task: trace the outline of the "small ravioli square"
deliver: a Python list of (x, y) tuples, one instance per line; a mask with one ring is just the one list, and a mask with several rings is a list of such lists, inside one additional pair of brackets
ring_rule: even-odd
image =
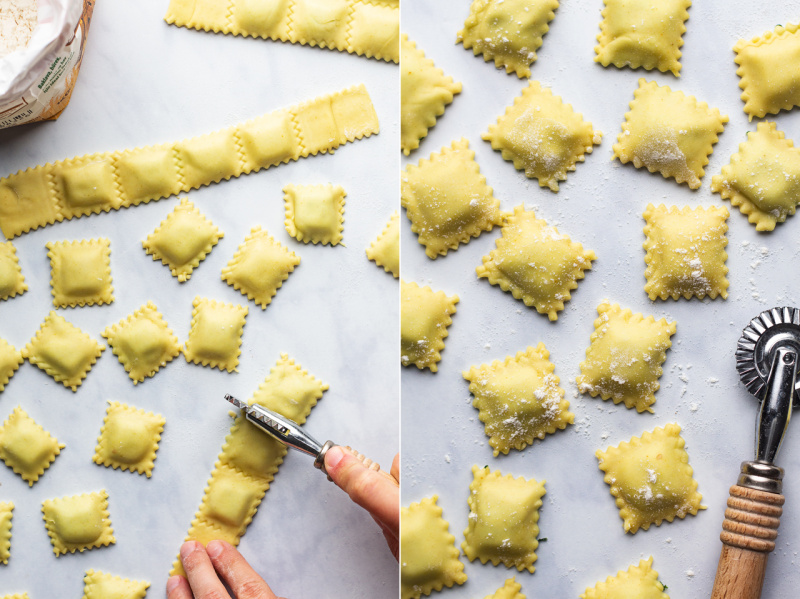
[(400, 307), (401, 311), (401, 362), (403, 366), (414, 365), (419, 369), (429, 368), (433, 372), (437, 372), (437, 364), (441, 359), (440, 352), (444, 347), (444, 339), (448, 334), (447, 329), (452, 322), (451, 316), (457, 311), (455, 305), (459, 300), (458, 295), (448, 296), (442, 291), (435, 292), (428, 286), (420, 287), (414, 282), (408, 283), (401, 281)]
[(142, 244), (147, 254), (152, 255), (153, 260), (159, 260), (171, 270), (173, 276), (177, 277), (180, 282), (186, 282), (194, 270), (224, 235), (214, 224), (203, 216), (200, 212), (187, 198), (183, 198), (180, 203)]
[(198, 514), (204, 519), (223, 529), (230, 530), (238, 536), (242, 535), (251, 521), (266, 491), (265, 486), (261, 480), (249, 476), (233, 468), (222, 466), (218, 466), (212, 473), (211, 478), (208, 482)]
[(262, 310), (270, 304), (277, 291), (288, 278), (296, 266), (300, 264), (300, 259), (296, 254), (279, 243), (258, 225), (252, 229), (250, 233), (239, 247), (231, 260), (222, 271), (222, 280), (261, 306)]
[(228, 466), (248, 475), (270, 482), (274, 477), (288, 450), (285, 445), (263, 433), (260, 429), (246, 419), (243, 415), (238, 415), (235, 420), (226, 438), (219, 458), (220, 464)]
[(613, 599), (617, 598), (634, 599), (669, 599), (668, 595), (664, 592), (666, 588), (658, 579), (658, 572), (652, 569), (653, 556), (640, 560), (639, 565), (631, 565), (627, 571), (620, 570), (615, 577), (610, 576), (604, 581), (598, 582), (594, 587), (588, 588), (580, 595), (580, 599)]
[(16, 349), (4, 339), (0, 338), (0, 393), (4, 390), (5, 386), (24, 360), (22, 351)]
[(113, 154), (94, 154), (53, 164), (51, 177), (60, 205), (61, 214), (66, 218), (71, 218), (118, 209), (122, 206), (122, 198), (115, 180), (113, 161)]
[(172, 360), (180, 353), (181, 349), (178, 339), (170, 329), (153, 302), (148, 302), (126, 318), (106, 328), (102, 333), (135, 385), (154, 375), (162, 367)]
[(684, 518), (688, 514), (696, 515), (698, 510), (706, 508), (701, 505), (702, 496), (697, 490), (697, 482), (692, 478), (693, 469), (688, 465), (689, 457), (684, 449), (685, 443), (680, 434), (681, 428), (674, 422), (618, 445), (596, 453), (600, 469), (605, 473), (604, 480), (610, 487), (610, 491), (616, 502), (625, 532), (635, 533), (641, 528), (647, 530), (651, 524), (661, 525), (663, 519), (672, 522), (675, 517)]
[(144, 599), (150, 584), (149, 582), (133, 580), (90, 569), (86, 571), (84, 578), (84, 594), (82, 599)]
[(669, 323), (663, 318), (657, 322), (653, 316), (644, 317), (640, 312), (635, 314), (629, 309), (623, 309), (618, 305), (605, 302), (597, 306), (598, 314), (586, 353), (586, 360), (580, 363), (581, 374), (576, 380), (579, 390), (594, 397), (600, 396), (605, 400), (612, 399), (616, 405), (622, 401), (628, 409), (634, 408), (640, 413), (644, 411), (653, 412), (652, 405), (656, 399), (654, 394), (659, 388), (659, 379), (662, 374), (661, 366), (666, 358), (666, 352), (671, 346), (671, 337), (676, 331), (676, 322)]
[(22, 351), (24, 357), (44, 371), (50, 376), (75, 392), (106, 347), (98, 343), (88, 335), (56, 313), (51, 311), (34, 337)]
[(470, 485), (469, 506), (469, 524), (464, 532), (465, 540), (462, 544), (462, 549), (469, 560), (473, 561), (477, 558), (484, 564), (490, 560), (494, 566), (503, 563), (507, 568), (516, 567), (519, 571), (527, 570), (532, 574), (535, 570), (534, 564), (537, 559), (539, 509), (542, 505), (542, 498), (545, 494), (545, 482), (508, 475), (503, 476), (499, 471), (490, 471), (488, 467), (472, 466), (473, 481)]
[(679, 76), (681, 67), (679, 60), (681, 56), (680, 48), (683, 44), (682, 36), (686, 30), (685, 23), (689, 17), (687, 10), (691, 5), (691, 0), (661, 0), (657, 3), (650, 0), (604, 0), (603, 19), (600, 25), (601, 33), (596, 37), (599, 43), (595, 48), (596, 56), (594, 60), (606, 67), (612, 64), (620, 69), (626, 66), (635, 69), (641, 67), (647, 70), (657, 69), (662, 72), (671, 71), (675, 76)]
[(10, 502), (0, 502), (0, 563), (7, 565), (10, 557), (12, 519), (14, 504)]
[(515, 581), (514, 577), (506, 580), (503, 586), (494, 593), (485, 597), (485, 599), (526, 599), (526, 596), (521, 593), (521, 584)]
[(482, 54), (486, 62), (493, 60), (497, 68), (505, 68), (507, 73), (515, 72), (519, 78), (530, 77), (530, 65), (537, 59), (536, 52), (541, 46), (544, 34), (548, 32), (550, 22), (556, 17), (554, 12), (559, 6), (559, 0), (473, 0), (469, 15), (457, 36), (457, 43), (461, 42), (467, 50), (472, 48), (475, 56)]
[(728, 270), (726, 265), (727, 225), (728, 211), (726, 207), (691, 208), (687, 206), (681, 209), (676, 206), (667, 207), (662, 204), (656, 207), (649, 203), (644, 213), (646, 239), (643, 246), (646, 251), (645, 290), (651, 300), (672, 298), (676, 300), (682, 296), (688, 300), (695, 296), (701, 299), (707, 295), (713, 299), (720, 295), (723, 299), (727, 298), (728, 281), (726, 277)]
[(246, 306), (225, 303), (205, 298), (196, 297), (193, 302), (193, 308), (191, 327), (184, 350), (184, 355), (187, 361), (231, 372), (235, 370), (239, 361), (241, 338), (248, 310)]
[(564, 399), (565, 392), (559, 385), (559, 379), (554, 373), (555, 368), (543, 343), (539, 343), (537, 347), (529, 347), (513, 356), (508, 356), (504, 361), (496, 360), (491, 363), (473, 367), (463, 373), (464, 378), (470, 382), (469, 389), (474, 398), (473, 404), (479, 411), (479, 420), (485, 424), (485, 430), (496, 457), (499, 453), (508, 454), (510, 449), (522, 450), (533, 443), (534, 438), (543, 439), (546, 434), (552, 434), (574, 422), (574, 414), (569, 411), (569, 402)]
[(102, 491), (45, 500), (42, 505), (43, 518), (56, 556), (114, 544), (115, 540), (108, 510), (108, 494), (103, 489)]
[(344, 218), (345, 191), (340, 185), (290, 185), (283, 188), (286, 215), (285, 226), (288, 233), (299, 241), (335, 245), (341, 243)]
[(409, 155), (411, 151), (419, 147), (420, 141), (428, 134), (428, 130), (436, 124), (436, 119), (444, 113), (445, 107), (453, 101), (454, 94), (461, 93), (462, 85), (453, 81), (452, 77), (444, 75), (443, 71), (435, 66), (433, 61), (425, 56), (424, 52), (416, 47), (416, 43), (409, 40), (407, 34), (402, 34), (400, 43), (401, 131), (401, 149), (405, 155)]
[(558, 96), (554, 96), (551, 90), (543, 87), (536, 81), (531, 81), (529, 85), (499, 119), (482, 135), (483, 139), (490, 142), (493, 149), (501, 151), (502, 158), (513, 163), (515, 168), (524, 171), (527, 178), (536, 178), (541, 187), (547, 187), (556, 193), (559, 189), (558, 181), (564, 181), (568, 171), (575, 171), (576, 163), (585, 161), (585, 154), (592, 152), (593, 146), (601, 143), (602, 133), (593, 129), (592, 124), (586, 121)]
[(499, 285), (503, 291), (510, 291), (514, 297), (535, 308), (540, 314), (547, 314), (551, 321), (557, 320), (557, 313), (564, 309), (564, 303), (571, 299), (571, 290), (577, 289), (577, 281), (584, 278), (585, 270), (591, 269), (592, 261), (598, 259), (593, 251), (583, 249), (582, 245), (572, 242), (570, 238), (536, 217), (533, 211), (526, 211), (523, 206), (517, 206), (501, 230), (502, 236), (496, 240), (496, 248), (482, 258), (483, 264), (475, 269), (478, 278), (485, 278), (493, 285)]
[(121, 187), (123, 198), (122, 205), (127, 207), (177, 194), (181, 191), (181, 183), (179, 175), (179, 167), (174, 146), (170, 144), (165, 144), (160, 146), (153, 146), (128, 150), (116, 153), (114, 158), (116, 179)]
[(632, 161), (636, 168), (646, 167), (651, 173), (660, 172), (664, 178), (673, 178), (679, 183), (687, 183), (691, 189), (698, 189), (709, 157), (729, 118), (703, 102), (699, 102), (692, 96), (686, 96), (680, 91), (673, 91), (667, 86), (659, 86), (642, 78), (630, 104), (630, 110), (625, 116), (618, 142), (613, 147), (614, 154), (624, 165)]
[(793, 215), (800, 200), (800, 149), (794, 147), (792, 140), (786, 139), (784, 132), (778, 130), (775, 122), (760, 122), (756, 131), (747, 132), (747, 141), (740, 144), (738, 152), (731, 157), (730, 164), (723, 166), (720, 174), (712, 177), (711, 190), (730, 200), (732, 205), (737, 207), (759, 231), (773, 231), (777, 223), (784, 222), (788, 216)]
[(0, 459), (31, 486), (42, 476), (65, 446), (47, 432), (28, 415), (21, 407), (16, 407), (0, 429)]
[(12, 298), (25, 292), (28, 288), (21, 271), (15, 248), (11, 241), (0, 243), (0, 300), (6, 300)]
[(93, 458), (94, 462), (99, 465), (135, 472), (151, 477), (159, 441), (166, 421), (163, 416), (114, 401), (110, 400)]
[(428, 595), (434, 590), (440, 591), (445, 586), (449, 588), (456, 584), (460, 585), (467, 581), (463, 563), (459, 559), (459, 552), (455, 545), (455, 537), (449, 533), (449, 523), (442, 518), (442, 508), (437, 505), (438, 496), (434, 495), (409, 506), (401, 508), (400, 565), (401, 599), (418, 599), (423, 595)]
[(88, 240), (55, 242), (46, 242), (51, 268), (51, 283), (54, 307), (70, 307), (108, 304), (114, 301), (110, 264), (110, 242), (106, 237)]
[(395, 212), (393, 214), (383, 230), (366, 251), (367, 258), (372, 261), (377, 265), (384, 268), (385, 271), (392, 274), (395, 279), (399, 277), (400, 264), (399, 251), (399, 237), (400, 233), (399, 218), (399, 213)]
[(425, 159), (421, 159), (418, 165), (410, 164), (401, 178), (401, 202), (411, 223), (411, 230), (418, 235), (418, 242), (425, 247), (426, 255), (432, 259), (446, 255), (448, 250), (457, 250), (460, 243), (465, 244), (485, 231), (489, 231), (495, 226), (502, 224), (505, 215), (500, 211), (500, 201), (494, 198), (492, 188), (488, 187), (465, 137)]

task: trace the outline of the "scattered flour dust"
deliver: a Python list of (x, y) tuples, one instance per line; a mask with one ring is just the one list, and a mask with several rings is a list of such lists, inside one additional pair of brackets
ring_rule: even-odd
[(38, 11), (37, 0), (0, 0), (0, 58), (20, 48), (27, 46), (38, 23)]

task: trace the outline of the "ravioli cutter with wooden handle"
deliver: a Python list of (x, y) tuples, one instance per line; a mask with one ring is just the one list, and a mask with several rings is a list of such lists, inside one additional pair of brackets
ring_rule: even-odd
[(774, 549), (785, 497), (781, 494), (784, 470), (773, 465), (795, 406), (800, 405), (798, 362), (800, 355), (800, 310), (788, 306), (765, 311), (751, 321), (742, 333), (736, 350), (737, 369), (745, 386), (761, 403), (756, 429), (755, 460), (743, 462), (737, 484), (731, 487), (720, 538), (723, 544), (711, 598), (716, 599), (760, 599), (768, 556)]

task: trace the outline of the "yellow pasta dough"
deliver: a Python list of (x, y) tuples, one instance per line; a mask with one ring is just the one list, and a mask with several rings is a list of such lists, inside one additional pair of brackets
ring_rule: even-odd
[(99, 465), (131, 471), (151, 477), (159, 441), (166, 421), (163, 416), (114, 401), (110, 400), (93, 458), (94, 462)]
[(0, 338), (0, 393), (4, 390), (5, 386), (13, 375), (18, 369), (24, 360), (22, 351), (16, 349), (4, 339)]
[(401, 508), (400, 561), (401, 599), (418, 599), (423, 595), (429, 595), (433, 590), (440, 591), (444, 586), (449, 588), (456, 584), (460, 585), (467, 581), (463, 563), (459, 559), (459, 552), (455, 545), (455, 537), (449, 533), (449, 523), (442, 518), (442, 508), (437, 505), (438, 496), (434, 495), (409, 506)]
[(334, 245), (341, 244), (344, 219), (345, 191), (340, 185), (290, 185), (283, 188), (286, 215), (285, 226), (288, 233), (299, 241)]
[(43, 518), (56, 556), (114, 544), (115, 540), (108, 510), (108, 495), (106, 491), (102, 491), (45, 500), (42, 505)]
[(267, 231), (262, 231), (261, 226), (252, 229), (231, 260), (222, 271), (222, 280), (233, 287), (265, 309), (282, 285), (300, 262), (300, 258), (271, 237)]
[(600, 25), (601, 32), (597, 37), (599, 44), (595, 48), (596, 56), (594, 60), (605, 66), (612, 64), (619, 68), (627, 66), (635, 69), (641, 67), (647, 70), (657, 69), (662, 72), (671, 71), (675, 76), (679, 76), (681, 67), (679, 60), (681, 56), (680, 48), (683, 44), (682, 36), (686, 30), (685, 23), (689, 16), (687, 10), (691, 5), (691, 0), (604, 0), (603, 19)]
[(699, 189), (706, 165), (720, 134), (729, 120), (728, 115), (721, 115), (717, 108), (711, 109), (705, 102), (699, 102), (692, 96), (686, 96), (680, 91), (672, 91), (669, 87), (639, 79), (639, 87), (634, 93), (634, 99), (622, 125), (622, 131), (613, 147), (614, 154), (624, 165), (632, 161), (636, 168), (646, 167), (651, 173), (660, 172), (664, 178), (673, 178), (679, 183), (687, 183), (691, 189)]
[(235, 370), (239, 360), (241, 341), (248, 307), (219, 302), (205, 298), (196, 297), (193, 302), (191, 329), (184, 350), (184, 355), (187, 361), (231, 372)]
[(522, 450), (533, 442), (534, 438), (543, 439), (546, 434), (552, 434), (574, 422), (574, 414), (569, 411), (569, 402), (564, 399), (564, 391), (559, 385), (559, 379), (554, 373), (555, 368), (543, 343), (539, 343), (537, 347), (529, 347), (513, 356), (508, 356), (504, 361), (496, 360), (489, 364), (473, 367), (463, 373), (464, 378), (470, 382), (469, 389), (474, 398), (473, 404), (479, 411), (479, 420), (485, 424), (485, 430), (496, 457), (501, 452), (506, 455), (511, 448)]
[(182, 351), (177, 338), (173, 333), (154, 304), (149, 301), (126, 318), (106, 328), (102, 333), (135, 385), (154, 375), (158, 370), (176, 357)]
[(521, 593), (521, 584), (515, 581), (514, 577), (506, 580), (503, 586), (494, 593), (485, 597), (485, 599), (526, 599), (526, 596)]
[(455, 305), (459, 300), (458, 295), (448, 296), (442, 291), (434, 292), (429, 286), (419, 287), (415, 282), (407, 283), (401, 280), (400, 308), (401, 312), (401, 362), (403, 366), (414, 365), (419, 369), (429, 368), (433, 372), (437, 372), (437, 364), (441, 359), (440, 352), (444, 347), (444, 338), (448, 335), (447, 328), (452, 322), (451, 316), (457, 311)]
[(776, 114), (781, 110), (790, 110), (794, 107), (800, 105), (800, 74), (795, 67), (800, 59), (800, 25), (788, 24), (784, 26), (778, 24), (773, 30), (748, 40), (740, 39), (735, 45), (733, 49), (736, 54), (735, 61), (739, 66), (736, 72), (740, 79), (739, 87), (743, 90), (740, 98), (745, 102), (744, 110), (752, 121), (753, 117), (761, 118), (768, 114)]
[(0, 429), (0, 459), (31, 486), (42, 476), (65, 446), (47, 432), (28, 415), (19, 405), (11, 414)]
[(524, 210), (524, 206), (517, 206), (502, 229), (502, 237), (496, 240), (496, 248), (483, 258), (483, 264), (475, 269), (478, 278), (486, 278), (493, 285), (499, 285), (503, 291), (510, 291), (515, 298), (523, 301), (527, 306), (534, 307), (540, 314), (547, 314), (551, 321), (557, 320), (557, 313), (564, 309), (564, 302), (571, 300), (571, 290), (577, 289), (577, 281), (584, 278), (584, 271), (591, 268), (592, 261), (598, 259), (593, 251), (583, 249), (581, 244), (575, 243), (542, 220), (536, 218), (534, 212)]
[(635, 533), (641, 528), (647, 530), (651, 524), (661, 525), (663, 519), (672, 522), (675, 517), (684, 518), (688, 514), (696, 515), (698, 510), (706, 508), (701, 505), (702, 496), (697, 490), (697, 483), (692, 477), (693, 469), (688, 465), (689, 457), (684, 449), (685, 443), (680, 435), (681, 427), (671, 422), (663, 428), (659, 428), (604, 451), (596, 450), (599, 467), (605, 474), (604, 480), (610, 487), (610, 491), (616, 502), (625, 532)]
[(401, 149), (405, 155), (409, 155), (411, 151), (419, 147), (420, 142), (427, 134), (429, 129), (435, 125), (436, 119), (444, 113), (445, 107), (453, 101), (454, 94), (461, 93), (462, 83), (453, 81), (452, 77), (444, 75), (443, 71), (435, 66), (433, 61), (425, 56), (424, 52), (416, 47), (415, 42), (409, 40), (404, 33), (401, 40), (400, 80), (401, 92)]
[(14, 505), (12, 502), (0, 502), (0, 563), (7, 565), (10, 558), (10, 553), (12, 533), (12, 520)]
[(84, 594), (82, 599), (144, 599), (151, 583), (144, 581), (138, 581), (129, 579), (90, 569), (86, 571), (84, 578)]
[(542, 87), (537, 81), (531, 81), (529, 85), (497, 121), (481, 138), (491, 142), (493, 150), (500, 150), (503, 159), (513, 162), (515, 168), (524, 171), (527, 178), (536, 178), (541, 187), (547, 187), (556, 193), (559, 188), (558, 181), (564, 181), (568, 171), (574, 171), (577, 162), (584, 162), (586, 153), (592, 153), (593, 147), (601, 142), (602, 133), (593, 129), (592, 124), (583, 120), (582, 115), (575, 112), (569, 104), (564, 104), (561, 98), (553, 95), (550, 89)]
[(687, 206), (681, 209), (676, 206), (667, 207), (662, 204), (656, 207), (649, 203), (644, 213), (646, 239), (643, 246), (646, 251), (645, 290), (651, 300), (672, 298), (676, 300), (682, 296), (688, 300), (695, 296), (701, 299), (707, 295), (713, 299), (720, 295), (723, 299), (727, 298), (728, 285), (725, 247), (728, 243), (726, 239), (728, 211), (725, 207), (691, 208)]
[(457, 36), (457, 43), (461, 42), (467, 50), (472, 48), (475, 56), (482, 54), (486, 62), (493, 60), (497, 68), (505, 68), (507, 73), (515, 72), (519, 78), (530, 76), (530, 65), (537, 59), (536, 52), (541, 46), (543, 36), (549, 29), (549, 22), (553, 20), (559, 4), (559, 0), (473, 0), (469, 15)]
[(6, 595), (1, 598), (0, 599), (30, 599), (28, 594), (26, 593), (14, 593), (16, 594)]
[(588, 588), (580, 595), (580, 599), (670, 599), (664, 591), (664, 585), (658, 581), (658, 573), (652, 569), (653, 556), (640, 560), (639, 565), (631, 565), (627, 571), (620, 570), (615, 577), (610, 576), (604, 581), (598, 582), (594, 587)]
[(68, 307), (109, 304), (114, 301), (110, 264), (110, 242), (106, 237), (90, 240), (54, 242), (46, 242), (51, 268), (51, 283), (54, 307)]
[(755, 132), (748, 132), (747, 141), (739, 145), (739, 152), (732, 156), (730, 164), (723, 166), (720, 174), (713, 177), (711, 187), (712, 191), (731, 201), (732, 205), (738, 207), (742, 214), (747, 215), (750, 223), (755, 224), (758, 231), (772, 231), (778, 222), (784, 222), (788, 216), (793, 215), (800, 200), (800, 152), (778, 127), (775, 122), (760, 122)]
[(527, 570), (531, 573), (535, 572), (536, 550), (539, 544), (537, 539), (539, 532), (539, 511), (545, 491), (545, 481), (538, 482), (533, 479), (515, 478), (511, 475), (503, 475), (498, 471), (490, 471), (488, 467), (472, 466), (473, 481), (470, 485), (468, 503), (470, 510), (468, 527), (464, 532), (465, 540), (462, 544), (462, 549), (469, 560), (473, 561), (477, 558), (484, 564), (490, 560), (494, 566), (503, 563), (507, 568), (516, 567), (519, 571)]
[(644, 411), (653, 412), (652, 405), (656, 400), (655, 393), (659, 388), (659, 379), (663, 371), (661, 367), (666, 358), (666, 352), (671, 346), (671, 337), (676, 331), (676, 322), (669, 323), (663, 318), (657, 322), (652, 315), (645, 318), (640, 312), (635, 314), (629, 309), (622, 309), (619, 305), (603, 302), (597, 308), (599, 316), (594, 323), (595, 329), (590, 338), (590, 345), (586, 351), (586, 360), (580, 364), (581, 375), (576, 379), (579, 390), (594, 397), (601, 396), (603, 400), (612, 399), (616, 405), (622, 401), (628, 409), (634, 408), (640, 413)]
[(398, 212), (394, 212), (389, 221), (381, 233), (366, 250), (367, 258), (372, 261), (377, 265), (384, 268), (385, 271), (392, 274), (395, 278), (399, 278), (400, 267), (399, 244), (400, 229)]
[(21, 271), (15, 248), (11, 242), (0, 243), (0, 300), (6, 300), (12, 298), (25, 292), (28, 288)]

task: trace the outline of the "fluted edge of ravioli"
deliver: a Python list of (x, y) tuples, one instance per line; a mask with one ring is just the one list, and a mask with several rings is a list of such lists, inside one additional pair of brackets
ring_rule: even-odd
[(0, 563), (7, 565), (10, 558), (10, 553), (12, 534), (12, 522), (14, 506), (14, 502), (0, 502)]
[(18, 350), (4, 339), (0, 338), (0, 392), (2, 392), (14, 374), (19, 368), (24, 361), (23, 352)]
[(521, 593), (521, 584), (515, 581), (515, 576), (506, 580), (503, 586), (492, 594), (485, 597), (485, 599), (526, 599), (525, 595)]
[[(444, 339), (448, 336), (448, 328), (452, 323), (451, 317), (456, 311), (456, 305), (459, 301), (459, 295), (447, 296), (443, 290), (435, 292), (428, 286), (421, 287), (415, 282), (408, 283), (401, 280), (401, 295), (400, 299), (401, 307), (401, 365), (406, 366), (413, 364), (420, 370), (428, 367), (433, 373), (437, 373), (437, 363), (442, 360), (440, 353), (445, 347)], [(429, 312), (430, 319), (436, 321), (435, 326), (438, 331), (427, 339), (418, 339), (412, 340), (419, 345), (422, 340), (429, 344), (425, 355), (412, 359), (402, 350), (403, 322), (403, 296), (407, 289), (416, 294), (421, 301), (420, 293), (428, 296), (425, 307)], [(415, 315), (421, 312), (419, 310), (415, 310)]]
[[(615, 576), (608, 576), (605, 581), (600, 581), (593, 587), (588, 588), (580, 595), (580, 599), (612, 599), (618, 596), (618, 591), (614, 590), (615, 583), (619, 581), (623, 583), (633, 580), (639, 581), (641, 585), (639, 590), (648, 592), (646, 599), (670, 599), (664, 591), (666, 587), (658, 581), (658, 572), (652, 569), (653, 556), (647, 559), (641, 559), (638, 565), (631, 565), (627, 571), (619, 570)], [(625, 599), (639, 599), (638, 593), (636, 597), (628, 597)]]
[(372, 261), (378, 266), (383, 268), (386, 272), (391, 274), (395, 279), (399, 278), (399, 236), (400, 232), (399, 217), (399, 213), (395, 210), (390, 219), (377, 237), (366, 250), (367, 259)]
[[(93, 459), (94, 463), (106, 467), (144, 474), (147, 478), (151, 477), (162, 432), (166, 423), (166, 418), (158, 414), (115, 401), (108, 401), (108, 406), (96, 447)], [(114, 439), (108, 429), (112, 418), (120, 418), (125, 421), (127, 415), (128, 424), (131, 428), (135, 417), (137, 426), (137, 430), (148, 449), (142, 450), (142, 455), (135, 461), (125, 461), (122, 456), (126, 450), (124, 440)]]
[[(148, 588), (150, 587), (150, 583), (146, 581), (133, 580), (119, 576), (113, 575), (103, 572), (90, 569), (85, 572), (84, 579), (84, 590), (83, 599), (144, 599)], [(93, 589), (96, 585), (97, 590)]]
[[(15, 281), (6, 287), (0, 287), (0, 300), (8, 300), (24, 293), (28, 288), (21, 270), (18, 257), (16, 254), (16, 249), (10, 240), (5, 242), (0, 242), (0, 260), (4, 260), (11, 265), (12, 274)], [(0, 281), (0, 286), (3, 282), (4, 281)]]

